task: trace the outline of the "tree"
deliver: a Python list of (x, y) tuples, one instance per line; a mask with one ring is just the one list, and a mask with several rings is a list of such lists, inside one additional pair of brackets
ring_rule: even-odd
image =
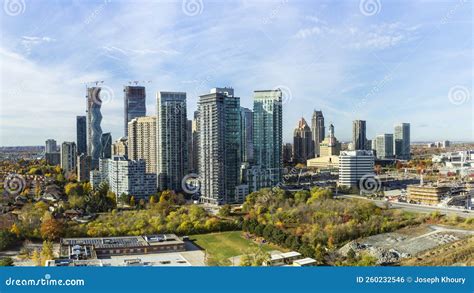
[(35, 266), (41, 266), (41, 257), (40, 252), (36, 249), (35, 249), (32, 254), (32, 257), (31, 258)]
[(225, 217), (229, 216), (231, 213), (231, 206), (228, 204), (224, 205), (219, 209), (219, 215)]
[(16, 223), (13, 223), (12, 228), (11, 226), (10, 232), (16, 235), (17, 239), (20, 236), (21, 232)]
[(64, 231), (62, 223), (54, 218), (55, 217), (49, 217), (44, 220), (41, 225), (41, 235), (43, 239), (48, 240), (55, 240), (62, 236), (62, 235)]
[(44, 266), (47, 260), (51, 260), (54, 258), (53, 251), (53, 243), (45, 240), (43, 243), (43, 244), (40, 256), (41, 265)]
[(13, 266), (14, 263), (12, 258), (10, 257), (5, 257), (0, 259), (0, 266)]
[(14, 234), (11, 232), (7, 230), (0, 230), (0, 251), (6, 249), (15, 243), (16, 240)]
[(131, 196), (130, 199), (130, 206), (135, 206), (136, 205), (135, 201), (135, 197), (133, 196)]

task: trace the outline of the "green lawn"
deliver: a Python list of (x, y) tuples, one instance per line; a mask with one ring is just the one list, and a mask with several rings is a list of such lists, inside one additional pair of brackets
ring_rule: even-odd
[[(251, 240), (244, 238), (242, 231), (232, 231), (226, 232), (203, 234), (190, 236), (191, 239), (194, 240), (197, 245), (206, 250), (209, 265), (229, 265), (230, 263), (229, 258), (243, 254), (251, 247), (257, 247), (258, 245)], [(270, 244), (262, 244), (261, 246), (264, 251), (269, 251), (276, 250), (285, 251), (283, 248)]]

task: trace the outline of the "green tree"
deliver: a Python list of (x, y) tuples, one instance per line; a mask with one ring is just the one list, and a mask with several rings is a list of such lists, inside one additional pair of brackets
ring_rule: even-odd
[(229, 216), (231, 213), (231, 206), (228, 204), (224, 205), (219, 209), (219, 215), (225, 217)]
[(0, 266), (13, 266), (14, 263), (12, 258), (10, 257), (3, 257), (5, 258), (0, 258)]

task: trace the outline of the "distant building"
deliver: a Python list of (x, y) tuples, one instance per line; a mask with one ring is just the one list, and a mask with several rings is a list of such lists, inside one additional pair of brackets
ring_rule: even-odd
[(187, 147), (187, 160), (188, 164), (187, 169), (188, 172), (193, 172), (193, 163), (194, 159), (193, 154), (194, 156), (193, 147), (193, 120), (187, 120), (186, 127)]
[(45, 143), (45, 153), (57, 153), (57, 144), (56, 140), (52, 139), (47, 139)]
[(186, 93), (182, 92), (159, 92), (157, 95), (157, 122), (156, 127), (157, 132), (156, 136), (157, 140), (157, 166), (158, 186), (159, 190), (164, 190), (168, 189), (178, 191), (182, 191), (182, 180), (188, 172), (188, 157), (187, 126)]
[(157, 141), (156, 137), (157, 133), (156, 126), (156, 117), (152, 116), (146, 116), (144, 117), (138, 117), (131, 120), (128, 125), (128, 159), (133, 160), (138, 160), (142, 159), (145, 160), (148, 173), (157, 173), (157, 146), (156, 148)]
[(240, 98), (234, 97), (232, 88), (217, 88), (211, 90), (210, 94), (201, 95), (198, 102), (199, 156), (199, 174), (201, 178), (201, 201), (212, 204), (218, 205), (236, 202), (236, 188), (240, 183), (240, 169), (241, 165), (240, 156)]
[(253, 141), (253, 114), (252, 110), (240, 106), (240, 111), (241, 127), (240, 131), (241, 135), (241, 162), (253, 162), (253, 154), (254, 150)]
[(101, 182), (107, 182), (111, 191), (118, 197), (122, 194), (130, 195), (136, 198), (146, 198), (151, 195), (156, 193), (157, 189), (156, 178), (156, 174), (146, 172), (146, 162), (143, 160), (128, 160), (122, 157), (114, 157), (111, 159), (100, 160), (98, 171), (91, 171), (91, 182), (93, 188), (97, 188)]
[(85, 153), (83, 154), (87, 154), (87, 117), (85, 116), (76, 116), (76, 136), (77, 152), (79, 155)]
[(103, 133), (101, 136), (101, 153), (100, 158), (104, 159), (108, 159), (112, 157), (112, 137), (110, 132), (106, 133)]
[(382, 159), (390, 159), (394, 157), (394, 145), (393, 134), (382, 134), (376, 136), (376, 152), (377, 158)]
[(320, 155), (320, 143), (324, 140), (325, 136), (325, 130), (324, 117), (322, 111), (318, 111), (314, 110), (311, 122), (311, 130), (313, 138), (313, 145), (314, 147), (313, 156), (316, 157)]
[(91, 169), (95, 169), (98, 168), (98, 163), (101, 153), (102, 148), (101, 139), (102, 135), (101, 120), (102, 122), (101, 106), (102, 102), (100, 98), (101, 87), (87, 87), (87, 113), (88, 135), (87, 139), (88, 153), (91, 157)]
[(361, 150), (355, 151), (345, 151), (340, 153), (339, 160), (339, 180), (338, 184), (341, 185), (351, 187), (358, 187), (361, 179), (365, 176), (374, 174), (374, 157), (371, 151)]
[(112, 144), (112, 156), (119, 156), (128, 158), (128, 139), (125, 137), (121, 137)]
[(314, 157), (313, 135), (310, 128), (303, 117), (299, 121), (297, 126), (294, 131), (293, 140), (293, 161), (296, 163), (303, 163), (305, 164), (307, 160)]
[(282, 146), (283, 158), (283, 162), (284, 164), (288, 164), (292, 162), (292, 158), (293, 146), (291, 143), (287, 143)]
[(124, 89), (124, 136), (127, 137), (128, 135), (128, 123), (133, 119), (139, 117), (146, 116), (146, 94), (145, 87), (141, 86), (125, 86)]
[(262, 173), (269, 174), (259, 180), (263, 185), (260, 187), (272, 187), (282, 182), (282, 147), (283, 143), (282, 138), (282, 93), (280, 89), (274, 90), (264, 90), (254, 91), (254, 113), (253, 117), (254, 131), (254, 164), (265, 171)]
[(77, 162), (77, 151), (75, 142), (63, 142), (61, 146), (61, 168), (62, 168), (64, 172), (68, 172), (75, 171), (76, 166)]
[(326, 156), (338, 156), (340, 152), (341, 148), (341, 146), (335, 135), (334, 127), (331, 123), (329, 127), (328, 135), (320, 144), (320, 153), (321, 157)]
[(48, 165), (56, 166), (61, 164), (61, 156), (60, 152), (55, 152), (51, 153), (45, 153), (45, 160)]
[(91, 157), (84, 153), (82, 153), (77, 156), (77, 180), (80, 182), (88, 181), (90, 180), (91, 162)]
[(199, 127), (198, 122), (199, 112), (195, 110), (194, 115), (192, 122), (192, 167), (190, 171), (190, 172), (199, 173)]
[[(394, 131), (394, 136), (393, 134), (394, 142), (393, 140), (395, 151), (395, 157), (407, 160), (411, 159), (410, 158), (410, 150), (411, 152), (410, 146), (411, 142), (410, 141), (410, 124), (408, 123), (401, 123), (396, 125), (395, 124)], [(396, 149), (396, 140), (400, 140), (401, 145), (399, 150)], [(396, 152), (399, 151), (399, 153)]]
[(451, 188), (447, 186), (427, 185), (407, 185), (407, 202), (414, 203), (430, 205), (437, 205), (450, 189)]
[(356, 121), (353, 121), (352, 138), (353, 137), (352, 141), (353, 145), (352, 144), (353, 150), (365, 150), (366, 148), (366, 139), (367, 141), (366, 134), (366, 121), (362, 120), (355, 120)]

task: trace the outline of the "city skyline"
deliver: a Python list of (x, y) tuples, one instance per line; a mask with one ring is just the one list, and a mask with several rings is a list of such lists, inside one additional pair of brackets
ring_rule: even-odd
[[(214, 87), (231, 86), (241, 99), (241, 107), (252, 108), (254, 90), (281, 88), (283, 93), (283, 142), (291, 142), (294, 125), (302, 115), (309, 122), (313, 109), (322, 110), (328, 125), (332, 123), (337, 127), (339, 141), (350, 141), (352, 120), (367, 120), (367, 138), (371, 139), (381, 133), (391, 132), (396, 123), (411, 122), (412, 142), (440, 140), (473, 141), (472, 66), (472, 13), (465, 2), (434, 3), (414, 2), (400, 7), (384, 0), (372, 15), (359, 6), (359, 0), (329, 5), (325, 2), (314, 3), (309, 1), (256, 3), (242, 2), (203, 4), (196, 13), (188, 11), (180, 1), (169, 3), (141, 3), (105, 1), (92, 1), (87, 5), (79, 3), (68, 5), (27, 2), (23, 14), (2, 16), (2, 42), (1, 46), (2, 70), (0, 146), (41, 145), (46, 138), (54, 137), (58, 142), (75, 140), (75, 116), (85, 116), (85, 94), (84, 83), (103, 79), (102, 129), (116, 138), (123, 136), (123, 86), (134, 80), (153, 81), (145, 83), (147, 100), (147, 115), (154, 115), (156, 107), (153, 97), (160, 91), (178, 91), (187, 93), (188, 120), (197, 108), (198, 97)], [(50, 127), (55, 126), (53, 135)], [(270, 44), (283, 44), (277, 47)]]

